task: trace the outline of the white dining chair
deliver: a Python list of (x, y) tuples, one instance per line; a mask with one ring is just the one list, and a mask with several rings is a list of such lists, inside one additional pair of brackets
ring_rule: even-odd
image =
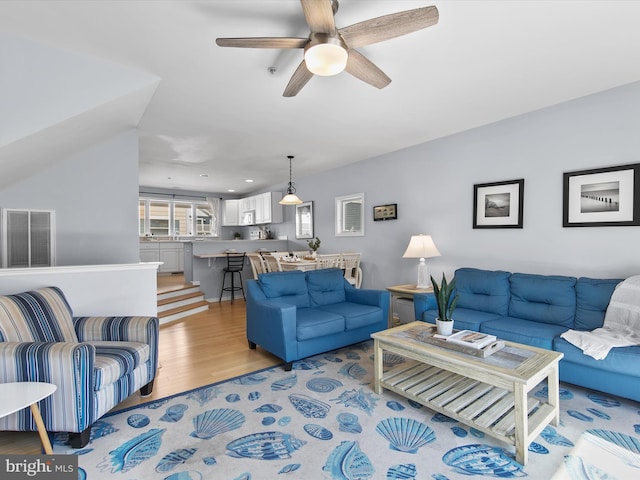
[(340, 255), (339, 268), (343, 269), (345, 279), (351, 284), (357, 288), (360, 288), (362, 281), (362, 272), (360, 266), (361, 253), (341, 253)]
[(263, 258), (260, 254), (256, 253), (250, 253), (246, 255), (249, 259), (253, 274), (254, 279), (257, 280), (259, 274), (267, 272), (265, 262)]
[(280, 261), (280, 256), (274, 255), (271, 253), (266, 253), (262, 255), (265, 262), (266, 268), (268, 272), (279, 272), (283, 271)]
[(316, 258), (316, 269), (335, 268), (339, 267), (340, 254), (319, 254)]

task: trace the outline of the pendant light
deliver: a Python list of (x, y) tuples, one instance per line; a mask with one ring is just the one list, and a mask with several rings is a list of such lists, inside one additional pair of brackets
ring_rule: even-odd
[(279, 201), (279, 204), (284, 205), (297, 205), (303, 203), (301, 199), (295, 194), (296, 190), (293, 185), (292, 178), (292, 172), (291, 167), (294, 156), (290, 155), (288, 157), (290, 165), (290, 176), (287, 190), (287, 194)]

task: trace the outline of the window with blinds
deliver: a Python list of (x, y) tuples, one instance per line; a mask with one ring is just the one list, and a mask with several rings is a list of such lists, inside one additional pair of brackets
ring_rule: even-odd
[(53, 211), (33, 210), (2, 209), (2, 266), (6, 268), (35, 267), (45, 267), (55, 265), (54, 250), (54, 223), (55, 215)]
[(336, 197), (336, 236), (364, 236), (364, 193), (359, 193), (345, 196)]

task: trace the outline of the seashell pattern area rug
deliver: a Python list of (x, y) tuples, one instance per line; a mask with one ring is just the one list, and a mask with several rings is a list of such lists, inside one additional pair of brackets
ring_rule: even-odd
[[(253, 479), (425, 479), (446, 480), (480, 478), (583, 479), (622, 479), (640, 478), (640, 403), (561, 383), (561, 423), (559, 427), (548, 426), (529, 448), (529, 461), (525, 467), (514, 461), (514, 448), (465, 425), (387, 391), (380, 395), (373, 393), (373, 342), (369, 341), (293, 363), (293, 371), (287, 372), (278, 366), (110, 414), (93, 425), (91, 442), (82, 450), (72, 450), (63, 434), (53, 434), (54, 453), (79, 455), (80, 479), (240, 480)], [(392, 368), (405, 360), (393, 354), (385, 354), (385, 368)], [(546, 387), (542, 384), (531, 393), (546, 397)]]

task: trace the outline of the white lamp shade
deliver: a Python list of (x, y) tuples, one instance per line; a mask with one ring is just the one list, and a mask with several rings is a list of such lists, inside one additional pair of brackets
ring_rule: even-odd
[(297, 205), (303, 203), (303, 202), (298, 196), (293, 193), (289, 193), (283, 197), (279, 202), (279, 204), (284, 205)]
[(315, 75), (326, 76), (336, 75), (344, 70), (346, 66), (348, 58), (348, 52), (342, 46), (331, 43), (321, 43), (312, 46), (306, 50), (304, 57), (307, 69)]
[(437, 249), (430, 235), (418, 234), (420, 235), (413, 235), (407, 248), (403, 255), (403, 258), (428, 258), (442, 255)]

